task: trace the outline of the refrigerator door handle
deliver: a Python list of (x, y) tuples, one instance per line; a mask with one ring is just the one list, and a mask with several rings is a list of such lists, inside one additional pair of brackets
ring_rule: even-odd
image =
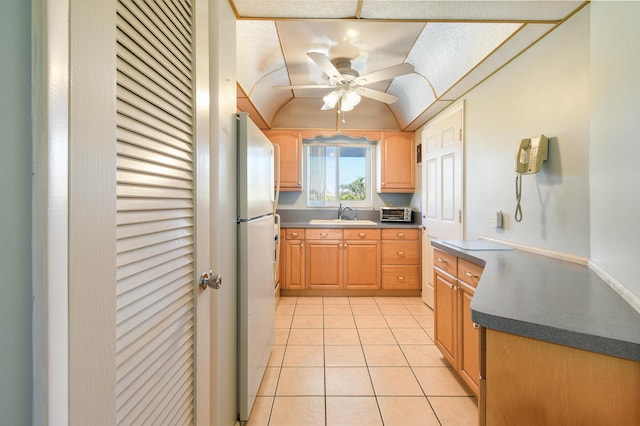
[(280, 190), (281, 180), (281, 170), (280, 146), (277, 144), (271, 144), (274, 148), (275, 156), (274, 160), (275, 176), (275, 190), (274, 201), (273, 212), (275, 215), (278, 206)]

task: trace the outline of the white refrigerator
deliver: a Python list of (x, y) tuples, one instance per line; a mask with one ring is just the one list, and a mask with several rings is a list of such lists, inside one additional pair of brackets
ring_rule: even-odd
[(251, 121), (246, 113), (237, 113), (238, 179), (238, 332), (238, 403), (239, 417), (242, 422), (248, 420), (274, 344), (275, 326), (274, 264), (275, 240), (274, 242), (275, 204), (277, 197), (274, 193), (274, 149), (272, 144), (257, 126)]

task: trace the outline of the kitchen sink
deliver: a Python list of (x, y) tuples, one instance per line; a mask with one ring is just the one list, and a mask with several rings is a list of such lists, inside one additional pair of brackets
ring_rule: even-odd
[(378, 225), (378, 223), (372, 220), (360, 219), (351, 220), (349, 219), (313, 219), (309, 221), (309, 225), (328, 225), (351, 226), (355, 226)]

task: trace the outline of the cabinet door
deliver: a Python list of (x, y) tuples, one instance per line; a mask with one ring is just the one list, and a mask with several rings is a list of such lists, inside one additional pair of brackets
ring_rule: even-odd
[(475, 292), (473, 288), (463, 283), (458, 283), (458, 313), (459, 329), (458, 364), (459, 372), (461, 376), (477, 396), (479, 392), (480, 360), (480, 338), (479, 327), (474, 324), (471, 318), (471, 311), (470, 304)]
[(380, 289), (380, 241), (360, 241), (346, 240), (343, 248), (344, 262), (344, 283), (346, 289)]
[(280, 169), (281, 191), (302, 191), (302, 143), (299, 130), (265, 130), (264, 133), (269, 138), (272, 143), (277, 144), (280, 148)]
[(379, 143), (378, 192), (414, 192), (415, 188), (415, 176), (414, 133), (410, 132), (384, 132), (382, 141)]
[(286, 240), (284, 244), (285, 258), (285, 270), (283, 288), (286, 289), (297, 290), (304, 289), (305, 279), (305, 263), (304, 240)]
[(306, 288), (311, 289), (338, 289), (342, 288), (342, 268), (343, 264), (342, 247), (342, 240), (312, 240), (306, 239)]
[(454, 369), (457, 365), (456, 360), (457, 339), (456, 326), (456, 290), (455, 279), (451, 278), (444, 274), (434, 269), (435, 299), (435, 320), (434, 324), (435, 332), (435, 343)]

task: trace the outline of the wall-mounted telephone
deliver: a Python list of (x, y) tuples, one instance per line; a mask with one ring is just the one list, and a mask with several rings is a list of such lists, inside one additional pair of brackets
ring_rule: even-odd
[(523, 139), (518, 146), (515, 156), (515, 170), (517, 174), (516, 179), (516, 197), (517, 203), (514, 218), (518, 223), (522, 220), (521, 198), (522, 180), (522, 175), (527, 174), (532, 174), (540, 172), (544, 161), (548, 160), (548, 140), (543, 134), (538, 137)]
[(520, 174), (530, 174), (537, 173), (541, 170), (543, 162), (548, 159), (548, 139), (543, 135), (538, 136), (538, 137), (523, 139), (520, 143), (516, 151), (515, 166), (515, 171)]

